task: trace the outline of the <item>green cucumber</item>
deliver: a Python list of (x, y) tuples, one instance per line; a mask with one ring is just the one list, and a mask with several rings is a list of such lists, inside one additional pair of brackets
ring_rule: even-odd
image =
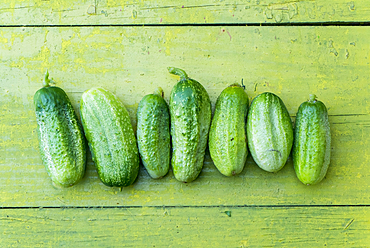
[(247, 147), (246, 124), (249, 102), (248, 97), (244, 90), (241, 86), (236, 84), (228, 87), (222, 91), (216, 102), (215, 111), (210, 130), (209, 137), (209, 149), (211, 157), (217, 169), (225, 176), (232, 176), (238, 174), (243, 170), (246, 160), (248, 152)]
[(325, 105), (321, 101), (317, 101), (315, 95), (310, 95), (309, 101), (302, 103), (299, 108), (296, 117), (294, 136), (293, 157), (293, 161), (296, 174), (299, 180), (306, 185), (318, 184), (326, 175), (330, 162), (331, 140), (330, 127), (328, 119), (328, 113)]
[(131, 122), (127, 111), (122, 102), (112, 93), (102, 88), (93, 88), (82, 93), (80, 109), (83, 126), (85, 133), (100, 180), (106, 185), (112, 187), (123, 187), (131, 185), (135, 180), (138, 174), (139, 168), (139, 155), (136, 140)]
[(171, 162), (175, 178), (180, 181), (185, 182), (190, 182), (196, 179), (202, 170), (210, 125), (211, 119), (211, 105), (208, 93), (200, 83), (188, 77), (184, 70), (171, 67), (168, 69), (170, 73), (180, 76), (180, 80), (173, 88), (171, 92), (169, 104), (170, 108), (172, 147), (173, 152)]
[(166, 102), (163, 98), (163, 90), (159, 87), (155, 93), (144, 96), (140, 102), (137, 111), (137, 138), (139, 151), (142, 162), (148, 173), (153, 178), (160, 178), (166, 175), (169, 169), (170, 161), (170, 118), (168, 106)]
[(247, 129), (248, 147), (253, 158), (259, 167), (268, 172), (276, 172), (282, 169), (288, 159), (293, 143), (293, 132), (292, 123), (288, 112), (282, 100), (276, 95), (272, 93), (266, 92), (254, 98), (250, 107), (247, 119)]
[(44, 83), (44, 87), (38, 90), (34, 96), (34, 103), (36, 111), (37, 130), (41, 157), (46, 170), (54, 185), (61, 187), (69, 187), (76, 184), (84, 176), (86, 164), (86, 142), (81, 126), (70, 100), (62, 88), (48, 85), (52, 80), (48, 79), (50, 73), (46, 72)]

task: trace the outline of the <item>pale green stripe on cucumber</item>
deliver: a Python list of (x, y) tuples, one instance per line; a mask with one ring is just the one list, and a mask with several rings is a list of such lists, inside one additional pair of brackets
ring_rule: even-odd
[(288, 112), (282, 100), (276, 95), (272, 93), (266, 92), (255, 97), (252, 102), (249, 111), (247, 119), (247, 136), (249, 149), (254, 160), (261, 169), (270, 172), (276, 172), (282, 169), (288, 159), (293, 143), (293, 132), (292, 123)]
[(98, 173), (99, 177), (104, 184), (108, 186), (122, 187), (131, 185), (135, 180), (138, 174), (139, 168), (139, 155), (133, 128), (127, 111), (122, 102), (112, 93), (102, 88), (93, 88), (83, 93), (81, 100), (81, 104), (80, 108), (82, 121), (86, 136)]

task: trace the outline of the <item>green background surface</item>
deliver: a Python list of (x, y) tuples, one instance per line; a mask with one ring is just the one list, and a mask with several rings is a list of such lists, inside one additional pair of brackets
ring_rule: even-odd
[[(370, 10), (367, 1), (283, 1), (279, 0), (207, 1), (18, 1), (5, 0), (0, 3), (0, 238), (2, 247), (87, 247), (275, 247), (368, 247), (370, 243), (370, 107), (369, 103), (370, 59)], [(210, 96), (213, 108), (218, 96), (224, 88), (233, 83), (243, 83), (250, 100), (260, 93), (267, 91), (277, 94), (284, 102), (293, 120), (300, 104), (314, 94), (327, 105), (332, 133), (332, 150), (331, 163), (326, 177), (319, 185), (305, 186), (296, 177), (291, 159), (279, 173), (269, 173), (260, 169), (249, 155), (243, 173), (227, 179), (218, 172), (207, 153), (203, 170), (196, 181), (186, 184), (176, 181), (171, 170), (163, 179), (152, 180), (142, 166), (133, 186), (121, 189), (107, 187), (100, 182), (90, 156), (85, 176), (79, 184), (69, 189), (54, 189), (40, 159), (33, 102), (33, 95), (42, 85), (43, 75), (48, 68), (50, 75), (67, 93), (77, 111), (82, 93), (92, 87), (101, 86), (115, 93), (127, 107), (133, 125), (136, 130), (136, 109), (143, 96), (152, 93), (157, 86), (163, 87), (166, 102), (178, 78), (167, 73), (167, 66), (183, 68), (191, 77), (203, 84)]]

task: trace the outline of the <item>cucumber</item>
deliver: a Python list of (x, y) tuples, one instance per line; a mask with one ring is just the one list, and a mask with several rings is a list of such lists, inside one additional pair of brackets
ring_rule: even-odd
[(163, 90), (159, 87), (155, 93), (144, 96), (140, 102), (137, 111), (137, 139), (139, 152), (142, 162), (148, 173), (153, 178), (160, 178), (166, 175), (169, 169), (170, 161), (170, 118), (168, 106), (166, 102), (163, 98)]
[(293, 161), (296, 174), (298, 178), (303, 184), (310, 185), (319, 183), (326, 175), (330, 163), (331, 141), (330, 127), (328, 119), (328, 113), (325, 105), (321, 101), (317, 101), (315, 95), (310, 95), (309, 101), (302, 103), (299, 108), (296, 117), (294, 136), (293, 155)]
[(249, 102), (248, 97), (243, 88), (239, 85), (235, 84), (228, 87), (222, 91), (216, 102), (215, 111), (210, 130), (209, 137), (209, 149), (211, 157), (217, 169), (225, 176), (232, 176), (238, 174), (243, 170), (246, 160), (248, 152), (247, 147), (246, 124)]
[(102, 88), (93, 88), (82, 93), (80, 109), (83, 126), (85, 133), (100, 180), (106, 185), (112, 187), (123, 187), (131, 185), (135, 180), (138, 174), (139, 168), (139, 155), (135, 136), (128, 113), (122, 102), (112, 93)]
[(38, 90), (34, 96), (34, 101), (37, 125), (37, 129), (41, 158), (48, 174), (55, 186), (64, 187), (69, 187), (75, 185), (84, 176), (86, 165), (86, 141), (82, 131), (82, 127), (80, 123), (69, 99), (63, 89), (50, 85), (49, 73), (46, 72), (44, 80), (44, 87)]
[(254, 160), (259, 167), (268, 172), (276, 172), (282, 169), (284, 165), (285, 165), (291, 150), (293, 142), (293, 132), (292, 123), (288, 112), (282, 100), (276, 95), (272, 93), (266, 92), (255, 97), (252, 102), (249, 111), (247, 119), (247, 134), (249, 150)]
[(190, 182), (196, 179), (202, 170), (210, 125), (211, 119), (211, 105), (208, 93), (200, 83), (188, 77), (184, 70), (171, 67), (168, 69), (170, 73), (180, 76), (180, 80), (173, 88), (171, 92), (169, 104), (170, 108), (172, 147), (173, 152), (171, 162), (175, 178), (179, 181), (186, 182)]

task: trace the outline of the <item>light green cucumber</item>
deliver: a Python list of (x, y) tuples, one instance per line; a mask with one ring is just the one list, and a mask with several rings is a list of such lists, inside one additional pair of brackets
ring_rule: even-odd
[(259, 167), (268, 172), (276, 172), (282, 169), (288, 159), (293, 143), (293, 132), (292, 123), (288, 112), (282, 100), (276, 95), (272, 93), (266, 92), (255, 97), (252, 102), (249, 111), (247, 119), (247, 129), (248, 147), (253, 158)]
[(137, 139), (139, 151), (142, 162), (148, 173), (153, 178), (160, 178), (166, 175), (169, 169), (171, 148), (170, 141), (170, 118), (168, 106), (166, 102), (163, 98), (163, 90), (159, 87), (155, 93), (144, 96), (140, 102), (137, 111)]
[(294, 135), (293, 160), (295, 171), (298, 178), (301, 182), (307, 185), (317, 184), (324, 178), (327, 172), (330, 162), (331, 140), (330, 127), (328, 119), (328, 113), (325, 105), (321, 101), (317, 101), (315, 95), (310, 95), (310, 100), (301, 104), (298, 110), (296, 118)]
[(112, 93), (102, 88), (92, 88), (82, 94), (80, 109), (83, 126), (85, 133), (99, 177), (104, 184), (111, 187), (122, 187), (131, 185), (135, 180), (138, 174), (139, 168), (139, 155), (136, 140), (131, 122), (127, 111), (122, 102)]
[(180, 80), (173, 88), (171, 92), (169, 105), (170, 109), (172, 144), (173, 152), (171, 162), (175, 178), (180, 181), (185, 182), (190, 182), (196, 179), (202, 170), (210, 125), (211, 119), (211, 105), (208, 93), (200, 83), (188, 77), (184, 70), (171, 67), (168, 68), (170, 73), (180, 76)]
[(215, 111), (210, 130), (209, 137), (209, 149), (211, 157), (217, 169), (225, 176), (232, 176), (238, 174), (243, 170), (246, 160), (248, 152), (247, 147), (246, 120), (249, 103), (248, 97), (243, 88), (239, 85), (235, 84), (228, 87), (222, 91), (216, 102)]
[(37, 130), (41, 157), (46, 170), (54, 185), (61, 187), (68, 187), (77, 183), (84, 176), (86, 164), (86, 141), (82, 131), (82, 127), (80, 123), (69, 99), (65, 92), (61, 88), (48, 85), (52, 80), (48, 79), (49, 74), (47, 71), (44, 81), (44, 87), (38, 90), (34, 96), (34, 103), (36, 110)]

